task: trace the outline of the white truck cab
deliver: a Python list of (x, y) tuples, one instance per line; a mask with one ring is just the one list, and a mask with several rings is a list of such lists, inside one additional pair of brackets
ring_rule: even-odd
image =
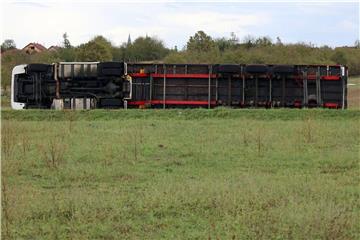
[(25, 107), (25, 103), (20, 102), (16, 102), (15, 99), (15, 88), (14, 90), (15, 78), (16, 78), (18, 74), (24, 74), (25, 72), (25, 68), (27, 65), (28, 64), (23, 64), (21, 65), (15, 66), (12, 71), (11, 86), (11, 105), (12, 109), (18, 110), (26, 108)]

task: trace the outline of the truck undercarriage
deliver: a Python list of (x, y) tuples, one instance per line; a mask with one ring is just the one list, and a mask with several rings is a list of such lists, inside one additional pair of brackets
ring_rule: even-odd
[(144, 108), (199, 107), (212, 108), (218, 106), (227, 106), (237, 108), (272, 108), (285, 107), (296, 108), (309, 107), (346, 108), (347, 104), (346, 97), (347, 67), (338, 65), (296, 65), (230, 64), (150, 64), (115, 62), (61, 62), (53, 64), (32, 64), (16, 66), (13, 71), (12, 80), (12, 108), (17, 109), (41, 108), (46, 109), (54, 108), (59, 109), (124, 108)]

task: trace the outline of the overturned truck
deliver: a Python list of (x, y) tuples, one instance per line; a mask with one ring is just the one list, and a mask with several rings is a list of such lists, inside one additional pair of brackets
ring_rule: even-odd
[(211, 108), (219, 106), (227, 106), (235, 108), (301, 108), (320, 107), (342, 109), (347, 108), (347, 84), (348, 70), (346, 66), (336, 65), (286, 65), (240, 64), (151, 64), (116, 62), (62, 62), (51, 64), (30, 64), (16, 66), (12, 72), (11, 105), (13, 109), (24, 109), (35, 108), (48, 109), (52, 108), (59, 109), (125, 108), (146, 108), (201, 107)]

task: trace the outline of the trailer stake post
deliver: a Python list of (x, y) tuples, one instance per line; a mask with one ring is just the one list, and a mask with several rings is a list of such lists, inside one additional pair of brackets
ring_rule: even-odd
[(208, 107), (210, 110), (211, 106), (211, 80), (212, 68), (210, 64), (209, 66), (209, 70), (208, 85)]
[(231, 76), (229, 73), (228, 78), (228, 105), (231, 106), (232, 95), (231, 92)]
[(268, 75), (269, 83), (269, 95), (270, 109), (272, 106), (272, 77)]
[(320, 77), (320, 67), (317, 68), (316, 77), (316, 99), (318, 108), (320, 105), (321, 107), (321, 89), (320, 80), (321, 82)]
[(282, 78), (282, 107), (285, 107), (285, 102), (286, 90), (286, 86), (285, 75), (283, 75)]
[(304, 69), (303, 74), (303, 104), (306, 108), (307, 107), (308, 101), (308, 93), (307, 89), (308, 91), (307, 76), (307, 70), (305, 71)]
[(151, 104), (153, 92), (153, 78), (152, 74), (150, 74), (149, 81), (150, 81), (149, 96), (150, 104)]
[(244, 68), (245, 67), (241, 66), (241, 70), (242, 82), (242, 103), (244, 106), (245, 102), (245, 77)]
[(165, 100), (166, 102), (166, 66), (164, 63), (163, 68), (163, 74), (164, 72), (163, 77), (163, 109), (167, 108), (166, 107)]
[(259, 106), (258, 105), (258, 75), (256, 75), (255, 80), (255, 107)]

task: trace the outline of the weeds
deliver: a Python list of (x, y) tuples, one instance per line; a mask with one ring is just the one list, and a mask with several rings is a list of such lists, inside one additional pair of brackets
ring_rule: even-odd
[(137, 140), (137, 136), (138, 134), (136, 129), (133, 134), (134, 144), (134, 162), (137, 162), (138, 158), (138, 148), (137, 144), (138, 146)]
[(3, 159), (4, 160), (8, 161), (14, 150), (15, 145), (16, 141), (16, 136), (15, 127), (12, 123), (8, 122), (2, 123), (1, 140), (1, 147)]
[(23, 159), (25, 159), (27, 154), (30, 149), (30, 141), (28, 135), (25, 135), (25, 134), (21, 136), (21, 146)]
[(262, 147), (263, 129), (262, 127), (258, 127), (257, 132), (256, 145), (257, 143), (257, 150), (258, 156), (261, 156), (262, 151)]
[(74, 122), (76, 118), (76, 111), (74, 110), (64, 110), (65, 118), (66, 121), (68, 121), (68, 130), (70, 134), (73, 130), (73, 129), (75, 122)]
[(22, 129), (21, 122), (12, 123), (8, 122), (2, 122), (1, 135), (1, 149), (2, 171), (3, 174), (17, 174), (21, 166), (21, 162), (18, 158), (19, 153), (24, 153), (24, 151), (17, 151), (23, 148), (17, 148), (19, 145), (18, 140), (25, 137), (24, 129)]
[(67, 145), (63, 142), (65, 138), (61, 137), (57, 137), (49, 139), (47, 143), (42, 145), (39, 145), (39, 149), (42, 155), (42, 159), (46, 166), (51, 169), (58, 169), (60, 165), (64, 163), (64, 156), (66, 152), (67, 148)]
[(103, 160), (104, 162), (104, 166), (107, 166), (112, 165), (112, 159), (114, 158), (113, 149), (113, 145), (112, 147), (111, 143), (107, 143), (109, 144), (105, 144), (104, 148), (103, 146), (104, 154)]
[(11, 221), (10, 217), (9, 206), (8, 191), (6, 181), (3, 177), (2, 180), (2, 213), (3, 211), (2, 218), (2, 225), (3, 227), (2, 232), (5, 233), (4, 239), (11, 239), (10, 225)]
[[(360, 233), (359, 227), (358, 178), (359, 166), (354, 159), (358, 156), (359, 135), (354, 133), (359, 129), (358, 119), (330, 120), (324, 123), (314, 115), (309, 121), (305, 120), (253, 120), (267, 114), (261, 112), (260, 116), (247, 118), (228, 119), (213, 118), (203, 119), (197, 115), (194, 119), (167, 118), (162, 120), (153, 115), (145, 119), (98, 121), (99, 122), (76, 121), (76, 134), (68, 134), (68, 120), (47, 122), (27, 121), (21, 123), (21, 127), (27, 130), (25, 139), (14, 126), (14, 146), (9, 159), (19, 159), (25, 152), (27, 161), (21, 162), (24, 172), (7, 172), (4, 176), (2, 206), (9, 206), (7, 215), (10, 220), (2, 229), (3, 236), (10, 236), (15, 239), (30, 239), (34, 238), (51, 239), (57, 237), (61, 239), (175, 239), (201, 239), (209, 237), (215, 239), (357, 239)], [(294, 144), (304, 145), (308, 141), (317, 145), (296, 150)], [(341, 171), (321, 171), (327, 166)], [(145, 111), (137, 112), (129, 111), (136, 115), (149, 114)]]
[(249, 144), (249, 136), (246, 130), (247, 129), (242, 129), (243, 143), (244, 146), (248, 146)]
[(312, 143), (314, 139), (313, 135), (314, 129), (315, 131), (313, 120), (311, 118), (307, 118), (304, 123), (303, 129), (303, 133), (304, 137), (306, 143)]

